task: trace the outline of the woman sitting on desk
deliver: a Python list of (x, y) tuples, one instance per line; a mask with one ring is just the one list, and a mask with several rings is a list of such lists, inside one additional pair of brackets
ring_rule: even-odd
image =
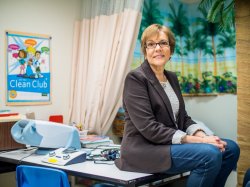
[(126, 123), (121, 148), (121, 158), (116, 160), (116, 166), (122, 170), (149, 173), (156, 173), (163, 172), (171, 174), (176, 174), (191, 171), (187, 184), (188, 187), (223, 187), (230, 173), (236, 166), (239, 156), (239, 147), (234, 141), (227, 139), (223, 139), (208, 133), (207, 128), (195, 123), (187, 114), (176, 74), (172, 72), (164, 70), (164, 66), (169, 60), (174, 51), (175, 45), (175, 39), (173, 34), (168, 27), (156, 24), (147, 27), (142, 35), (141, 46), (145, 59), (142, 65), (128, 74), (126, 78), (123, 96), (123, 103), (125, 111), (125, 119)]

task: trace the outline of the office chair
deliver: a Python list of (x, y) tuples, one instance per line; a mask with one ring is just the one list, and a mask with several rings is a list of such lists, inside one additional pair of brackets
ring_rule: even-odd
[(32, 166), (21, 165), (16, 168), (16, 175), (17, 187), (70, 187), (69, 183), (68, 178), (65, 172), (57, 169), (47, 168), (46, 167)]

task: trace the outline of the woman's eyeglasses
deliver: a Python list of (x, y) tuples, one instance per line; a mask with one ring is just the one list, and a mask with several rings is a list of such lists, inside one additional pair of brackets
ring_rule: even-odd
[(169, 41), (161, 41), (157, 43), (153, 42), (148, 42), (145, 44), (146, 48), (151, 49), (157, 48), (155, 47), (158, 45), (162, 48), (169, 47)]

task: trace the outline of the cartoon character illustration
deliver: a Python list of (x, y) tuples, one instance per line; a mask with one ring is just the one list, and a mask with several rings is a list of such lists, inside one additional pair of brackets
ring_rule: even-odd
[(41, 52), (40, 51), (36, 51), (35, 53), (33, 65), (35, 68), (35, 73), (36, 71), (35, 78), (41, 78), (44, 76), (41, 74), (40, 63), (41, 65), (40, 55), (41, 57)]
[(26, 72), (24, 76), (23, 74), (24, 77), (29, 78), (35, 78), (35, 75), (32, 69), (33, 60), (30, 58), (28, 61), (27, 67), (26, 68)]
[(30, 46), (26, 48), (28, 58), (33, 59), (35, 54), (36, 50), (34, 47)]
[(19, 49), (18, 56), (18, 60), (20, 64), (20, 72), (18, 76), (23, 76), (25, 73), (25, 62), (26, 64), (25, 60), (27, 56), (27, 52), (25, 50), (21, 49), (20, 51)]

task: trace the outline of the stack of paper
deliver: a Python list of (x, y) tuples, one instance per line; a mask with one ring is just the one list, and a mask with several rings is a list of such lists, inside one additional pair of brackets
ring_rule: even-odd
[(92, 135), (87, 135), (86, 137), (82, 138), (80, 138), (80, 139), (82, 146), (82, 147), (89, 148), (96, 148), (101, 145), (108, 145), (113, 144), (113, 142), (108, 136)]

